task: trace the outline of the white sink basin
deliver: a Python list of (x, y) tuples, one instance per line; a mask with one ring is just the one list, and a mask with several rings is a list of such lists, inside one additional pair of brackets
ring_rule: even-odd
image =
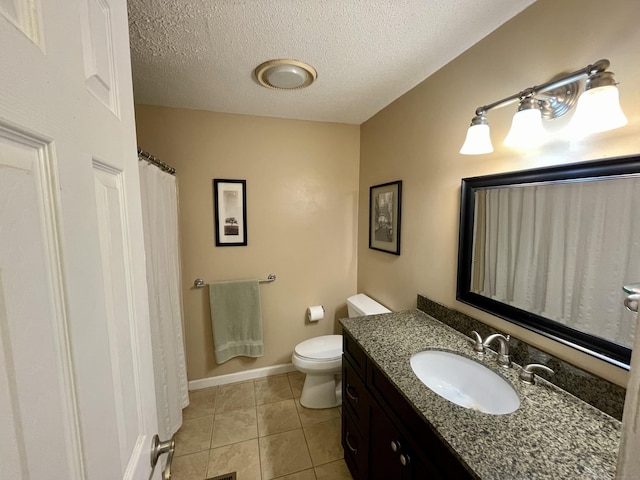
[(512, 386), (503, 378), (492, 370), (469, 358), (450, 352), (434, 350), (428, 350), (413, 355), (410, 360), (411, 367), (416, 375), (426, 386), (439, 395), (460, 406), (490, 414), (498, 415), (511, 413), (520, 407), (520, 399)]

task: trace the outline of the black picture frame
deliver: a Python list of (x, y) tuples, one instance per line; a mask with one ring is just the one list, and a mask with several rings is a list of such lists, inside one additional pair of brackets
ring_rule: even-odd
[(369, 248), (396, 255), (400, 255), (401, 235), (402, 180), (399, 180), (370, 187), (369, 230)]
[(548, 167), (462, 179), (456, 300), (484, 311), (621, 368), (630, 369), (631, 349), (608, 340), (570, 327), (536, 314), (478, 294), (471, 291), (473, 261), (473, 248), (475, 197), (476, 190), (485, 188), (533, 183), (585, 181), (589, 179), (631, 175), (640, 173), (640, 155), (622, 157)]
[(246, 192), (246, 180), (218, 179), (213, 179), (214, 212), (215, 228), (215, 246), (247, 246), (247, 215)]

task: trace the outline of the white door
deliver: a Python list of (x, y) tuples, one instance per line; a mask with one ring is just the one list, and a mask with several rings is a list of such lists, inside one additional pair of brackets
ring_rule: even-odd
[(156, 428), (156, 419), (134, 123), (126, 5), (126, 0), (0, 0), (0, 479), (125, 479), (147, 480), (151, 474), (149, 447)]

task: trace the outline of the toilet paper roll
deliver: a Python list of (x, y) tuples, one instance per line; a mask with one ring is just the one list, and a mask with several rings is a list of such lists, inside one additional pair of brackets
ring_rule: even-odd
[(324, 308), (321, 304), (316, 306), (311, 306), (307, 308), (307, 319), (312, 322), (314, 322), (320, 320), (324, 318)]

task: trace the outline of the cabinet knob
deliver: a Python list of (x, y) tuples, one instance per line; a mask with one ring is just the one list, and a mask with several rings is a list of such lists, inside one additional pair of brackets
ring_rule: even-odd
[(400, 450), (401, 446), (400, 442), (398, 441), (391, 441), (391, 449), (393, 452), (397, 452)]
[(400, 458), (400, 463), (404, 466), (408, 465), (410, 462), (410, 458), (409, 456), (405, 454), (401, 454), (399, 458)]

